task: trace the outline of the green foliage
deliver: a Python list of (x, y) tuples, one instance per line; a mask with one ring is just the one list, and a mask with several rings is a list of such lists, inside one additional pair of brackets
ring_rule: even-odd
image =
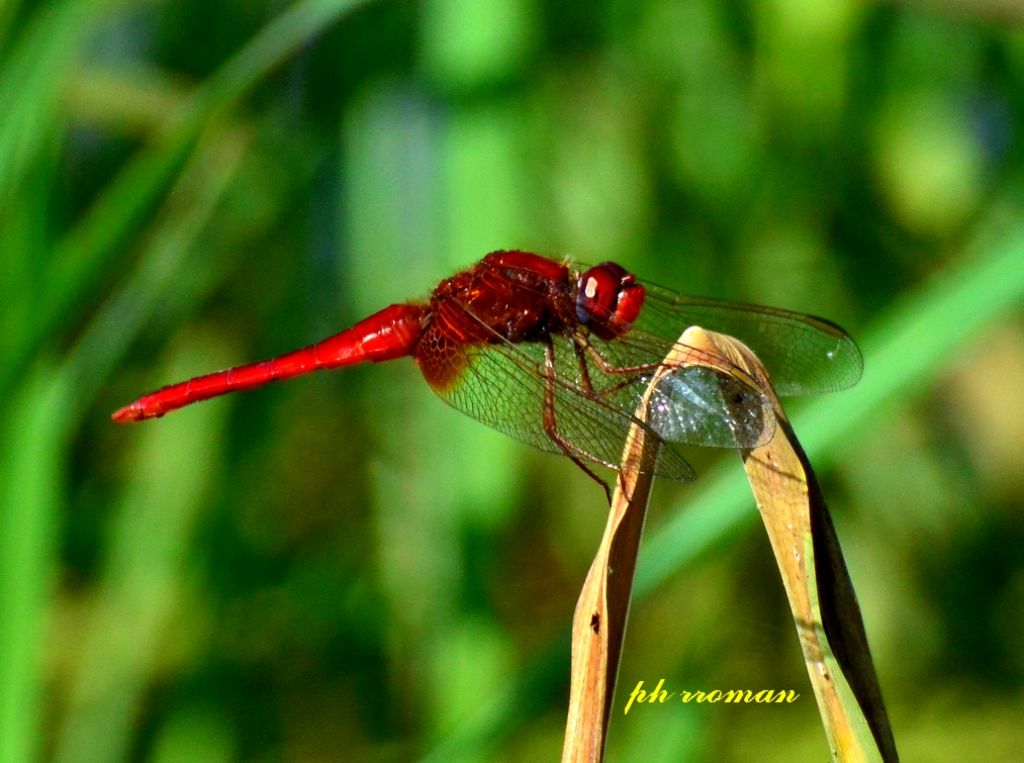
[[(680, 291), (772, 303), (825, 315), (852, 330), (864, 349), (867, 375), (856, 390), (792, 405), (794, 425), (824, 480), (860, 599), (898, 744), (907, 760), (1003, 759), (1021, 744), (1021, 476), (1019, 447), (1024, 425), (1024, 196), (1024, 40), (989, 4), (966, 2), (947, 14), (927, 4), (866, 5), (845, 1), (563, 3), (492, 0), (119, 3), (0, 3), (0, 498), (0, 760), (553, 759), (560, 750), (572, 608), (604, 520), (601, 492), (565, 460), (534, 453), (441, 405), (408, 362), (358, 368), (205, 404), (130, 430), (113, 426), (108, 413), (140, 393), (173, 380), (308, 344), (387, 304), (412, 297), (493, 249), (518, 247), (595, 262), (608, 258)], [(688, 452), (702, 479), (693, 487), (663, 486), (656, 496), (619, 683), (658, 680), (694, 688), (807, 689), (787, 610), (734, 455)], [(825, 744), (809, 694), (803, 707), (648, 707), (612, 723), (611, 760), (821, 760)]]

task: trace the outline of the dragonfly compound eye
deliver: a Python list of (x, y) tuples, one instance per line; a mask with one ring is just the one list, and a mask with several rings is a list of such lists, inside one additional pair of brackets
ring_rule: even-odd
[(628, 331), (640, 313), (645, 296), (644, 287), (636, 282), (635, 276), (616, 263), (607, 262), (589, 269), (580, 277), (576, 303), (577, 316), (582, 324), (587, 326), (595, 335), (604, 340), (610, 340)]

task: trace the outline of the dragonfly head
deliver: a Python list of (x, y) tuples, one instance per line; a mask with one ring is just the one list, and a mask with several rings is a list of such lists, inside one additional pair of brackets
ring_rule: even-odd
[(639, 315), (645, 296), (644, 287), (636, 282), (636, 277), (616, 263), (606, 262), (589, 269), (580, 276), (576, 300), (577, 318), (594, 334), (603, 340), (610, 340), (627, 332)]

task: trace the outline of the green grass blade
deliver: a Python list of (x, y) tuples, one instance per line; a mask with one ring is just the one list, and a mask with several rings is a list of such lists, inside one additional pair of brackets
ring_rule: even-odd
[[(223, 406), (208, 406), (201, 417), (173, 417), (154, 427), (136, 427), (126, 435), (139, 438), (127, 487), (115, 515), (102, 578), (82, 635), (80, 655), (72, 677), (67, 715), (58, 739), (56, 761), (115, 761), (128, 759), (141, 700), (168, 646), (165, 640), (174, 638), (174, 613), (182, 595), (183, 571), (192, 530), (218, 469)], [(223, 354), (194, 341), (170, 364), (166, 376), (179, 376), (195, 358), (198, 343), (205, 364), (215, 368), (225, 360)]]
[(57, 524), (62, 502), (63, 460), (69, 431), (63, 418), (69, 388), (64, 379), (47, 368), (37, 367), (30, 373), (16, 396), (9, 400), (0, 424), (0, 614), (0, 761), (30, 761), (37, 758), (43, 664), (44, 625), (57, 563)]
[[(124, 279), (120, 287), (104, 304), (75, 343), (65, 362), (64, 370), (74, 381), (74, 400), (68, 415), (73, 419), (85, 414), (89, 404), (153, 312), (159, 309), (167, 310), (169, 294), (175, 288), (184, 288), (184, 297), (193, 304), (201, 298), (201, 289), (187, 287), (190, 280), (204, 265), (194, 262), (196, 242), (234, 179), (248, 151), (249, 137), (244, 131), (227, 129), (212, 135), (202, 143), (176, 185), (176, 197), (181, 200), (160, 216), (144, 252)], [(225, 263), (229, 258), (217, 258), (216, 264)]]
[(82, 43), (96, 19), (112, 5), (109, 1), (77, 0), (64, 0), (60, 2), (42, 4), (25, 33), (20, 37), (0, 66), (0, 205), (14, 192), (27, 168), (51, 138), (53, 131), (61, 126), (56, 117), (60, 109), (60, 95), (75, 64)]
[(20, 0), (0, 0), (0, 53), (4, 50), (5, 44), (12, 19), (17, 15), (20, 4)]
[(243, 97), (256, 82), (293, 55), (318, 34), (344, 14), (364, 4), (368, 0), (306, 0), (292, 6), (271, 22), (201, 87), (177, 124), (154, 145), (140, 153), (99, 197), (82, 222), (56, 249), (47, 278), (47, 290), (44, 299), (33, 311), (37, 318), (34, 332), (19, 341), (0, 373), (0, 391), (4, 391), (37, 349), (66, 318), (69, 312), (92, 292), (104, 270), (110, 266), (118, 246), (132, 229), (145, 217), (190, 153), (204, 128)]

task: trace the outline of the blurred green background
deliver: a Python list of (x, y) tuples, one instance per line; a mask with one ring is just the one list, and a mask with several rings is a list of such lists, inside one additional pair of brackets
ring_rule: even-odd
[[(568, 631), (576, 597), (605, 523), (602, 492), (566, 460), (534, 452), (445, 407), (405, 361), (320, 375), (192, 407), (157, 423), (122, 429), (108, 420), (113, 409), (166, 382), (307, 345), (392, 302), (424, 295), (435, 282), (497, 248), (522, 248), (594, 262), (609, 259), (679, 291), (769, 303), (825, 315), (849, 328), (864, 348), (867, 375), (855, 391), (789, 404), (796, 428), (819, 469), (861, 602), (898, 746), (907, 761), (1024, 760), (1024, 467), (1024, 6), (1014, 0), (864, 3), (844, 0), (542, 2), (538, 0), (117, 2), (4, 0), (0, 9), (0, 761), (120, 761), (557, 760), (568, 685)], [(828, 751), (773, 561), (735, 454), (693, 451), (698, 483), (659, 486), (653, 498), (608, 750), (611, 761), (823, 761)], [(787, 707), (667, 705), (620, 713), (631, 686), (663, 678), (670, 689), (796, 688), (802, 700)]]

